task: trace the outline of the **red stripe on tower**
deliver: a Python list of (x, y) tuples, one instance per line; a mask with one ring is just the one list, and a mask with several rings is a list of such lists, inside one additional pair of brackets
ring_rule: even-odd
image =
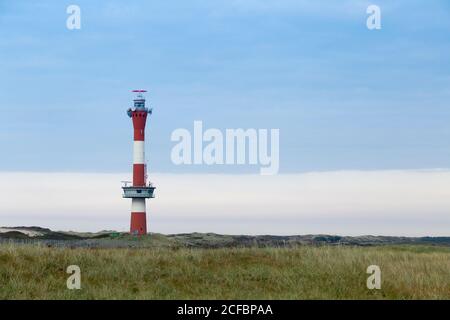
[(137, 186), (145, 186), (145, 164), (138, 164), (134, 163), (133, 166), (133, 186), (139, 187)]
[[(132, 116), (134, 131), (134, 141), (144, 141), (145, 139), (145, 130), (147, 115), (147, 111), (140, 111), (134, 110), (136, 111), (132, 111)], [(143, 100), (144, 102), (145, 104), (145, 100)]]

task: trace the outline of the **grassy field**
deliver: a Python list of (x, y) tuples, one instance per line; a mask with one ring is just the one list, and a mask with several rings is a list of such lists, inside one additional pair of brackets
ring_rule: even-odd
[[(450, 299), (450, 248), (415, 246), (380, 247), (304, 246), (293, 248), (193, 249), (67, 249), (25, 245), (0, 245), (0, 299)], [(373, 264), (380, 266), (382, 273), (382, 290), (368, 290), (366, 286), (366, 268)], [(81, 269), (81, 290), (68, 290), (66, 286), (67, 275), (66, 268), (70, 265), (78, 265)]]

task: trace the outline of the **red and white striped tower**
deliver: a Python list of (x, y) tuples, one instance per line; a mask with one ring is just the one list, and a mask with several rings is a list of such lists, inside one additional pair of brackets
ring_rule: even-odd
[(134, 107), (127, 110), (128, 116), (132, 119), (134, 130), (133, 161), (133, 179), (132, 186), (123, 185), (123, 198), (132, 198), (130, 230), (130, 233), (134, 235), (143, 235), (147, 233), (146, 212), (146, 198), (153, 198), (154, 188), (151, 183), (147, 184), (147, 178), (145, 158), (145, 131), (147, 115), (152, 113), (152, 110), (145, 107), (145, 99), (143, 95), (146, 90), (133, 90), (137, 95), (134, 101)]

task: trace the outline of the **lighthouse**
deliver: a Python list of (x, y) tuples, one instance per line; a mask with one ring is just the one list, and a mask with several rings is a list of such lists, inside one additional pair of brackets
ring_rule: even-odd
[(145, 235), (147, 232), (146, 209), (146, 198), (154, 198), (154, 191), (155, 187), (149, 182), (147, 182), (147, 168), (145, 158), (145, 129), (148, 115), (151, 115), (152, 109), (146, 108), (145, 103), (144, 90), (133, 90), (132, 92), (136, 94), (133, 107), (127, 110), (127, 115), (131, 118), (134, 130), (133, 157), (133, 178), (132, 185), (128, 186), (129, 182), (124, 182), (124, 185), (122, 186), (124, 198), (132, 198), (131, 211), (130, 234), (135, 235)]

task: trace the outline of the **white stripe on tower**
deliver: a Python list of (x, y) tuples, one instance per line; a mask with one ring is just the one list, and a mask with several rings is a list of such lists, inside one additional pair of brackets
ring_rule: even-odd
[(145, 213), (146, 211), (146, 209), (145, 198), (132, 198), (132, 201), (131, 212), (140, 213)]
[(139, 141), (135, 140), (134, 142), (133, 153), (133, 163), (136, 164), (145, 164), (145, 141)]

